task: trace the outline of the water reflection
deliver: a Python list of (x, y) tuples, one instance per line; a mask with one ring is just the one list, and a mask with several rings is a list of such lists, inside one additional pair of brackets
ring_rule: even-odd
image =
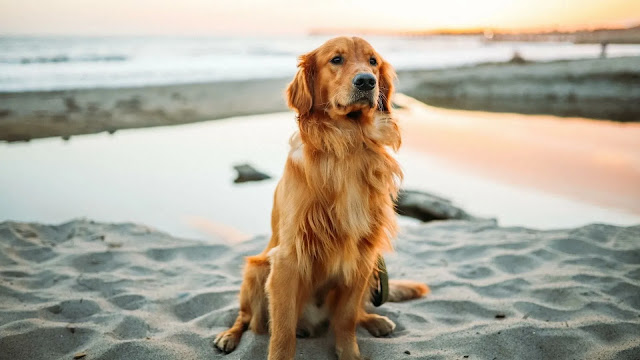
[[(29, 143), (0, 144), (0, 220), (34, 221), (48, 223), (58, 223), (79, 217), (108, 222), (141, 222), (182, 237), (203, 238), (223, 238), (231, 242), (241, 241), (255, 234), (269, 232), (272, 195), (283, 168), (288, 148), (288, 139), (296, 125), (291, 112), (220, 120), (178, 126), (120, 131), (112, 135), (104, 134), (77, 136), (66, 142), (58, 138), (36, 140)], [(638, 216), (503, 183), (491, 177), (477, 176), (421, 151), (409, 141), (398, 157), (406, 172), (405, 182), (409, 188), (432, 191), (449, 198), (476, 215), (495, 217), (504, 225), (525, 225), (533, 227), (568, 227), (593, 222), (628, 224), (640, 222)], [(234, 175), (232, 165), (247, 162), (272, 175), (272, 179), (256, 183), (233, 184)], [(604, 154), (601, 160), (612, 161), (611, 156)]]

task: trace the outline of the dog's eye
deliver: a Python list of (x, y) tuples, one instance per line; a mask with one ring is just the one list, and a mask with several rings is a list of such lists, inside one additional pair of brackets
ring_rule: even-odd
[(371, 57), (369, 61), (372, 66), (373, 64), (373, 66), (377, 65), (377, 61), (375, 57)]
[(344, 60), (342, 56), (336, 56), (329, 61), (333, 64), (339, 65), (342, 64)]

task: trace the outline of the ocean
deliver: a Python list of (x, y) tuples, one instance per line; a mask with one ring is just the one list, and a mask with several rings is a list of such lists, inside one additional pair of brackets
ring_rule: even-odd
[[(265, 78), (288, 77), (295, 73), (297, 56), (322, 44), (329, 36), (233, 37), (24, 37), (0, 36), (0, 92), (17, 92), (109, 87), (125, 87)], [(441, 36), (421, 37), (371, 36), (366, 38), (397, 70), (416, 69), (432, 69), (510, 60), (516, 50), (527, 60), (544, 61), (599, 57), (601, 45), (595, 44), (504, 42), (488, 42), (479, 36)], [(608, 45), (607, 56), (640, 56), (640, 45)]]

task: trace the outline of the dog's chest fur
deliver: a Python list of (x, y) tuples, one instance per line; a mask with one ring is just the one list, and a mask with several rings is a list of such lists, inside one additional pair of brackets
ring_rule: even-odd
[(359, 149), (353, 151), (343, 158), (339, 158), (330, 154), (317, 153), (313, 154), (305, 153), (305, 145), (299, 142), (290, 154), (291, 160), (302, 168), (308, 181), (311, 201), (307, 204), (309, 215), (320, 217), (332, 228), (326, 230), (334, 236), (355, 238), (359, 238), (369, 235), (381, 209), (374, 207), (377, 202), (371, 201), (382, 197), (391, 197), (395, 186), (393, 177), (395, 173), (391, 168), (398, 165), (389, 155), (372, 151), (364, 146)]
[(307, 201), (299, 209), (305, 216), (305, 226), (301, 234), (302, 240), (296, 244), (299, 262), (301, 257), (306, 257), (307, 267), (313, 268), (312, 272), (326, 279), (336, 278), (348, 281), (358, 270), (360, 260), (372, 258), (372, 256), (362, 256), (379, 250), (380, 244), (372, 243), (384, 233), (384, 245), (388, 245), (388, 237), (395, 231), (395, 219), (391, 197), (396, 188), (396, 178), (399, 168), (396, 162), (383, 147), (371, 148), (361, 139), (345, 156), (339, 157), (331, 153), (310, 151), (297, 135), (291, 138), (290, 160), (303, 172), (308, 188), (304, 197)]

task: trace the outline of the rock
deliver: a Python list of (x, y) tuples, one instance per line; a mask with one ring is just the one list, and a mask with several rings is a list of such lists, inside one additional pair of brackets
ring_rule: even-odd
[(248, 164), (235, 165), (234, 168), (238, 173), (238, 177), (234, 180), (234, 183), (240, 183), (254, 181), (259, 181), (272, 178), (270, 176), (257, 170)]
[(517, 51), (514, 51), (514, 52), (511, 59), (507, 62), (509, 63), (512, 64), (524, 64), (529, 62), (523, 58), (521, 54)]
[(408, 190), (400, 190), (396, 206), (396, 212), (400, 215), (411, 217), (426, 222), (436, 220), (447, 220), (451, 219), (464, 220), (476, 220), (477, 218), (468, 214), (467, 212), (453, 205), (451, 201), (434, 195), (418, 191)]

